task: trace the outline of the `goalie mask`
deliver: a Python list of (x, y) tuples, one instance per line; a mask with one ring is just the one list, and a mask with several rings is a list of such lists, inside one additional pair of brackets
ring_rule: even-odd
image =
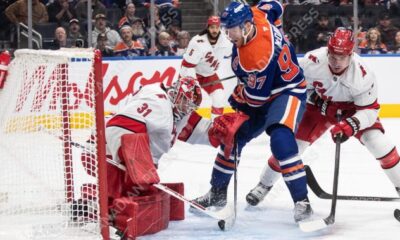
[(175, 82), (171, 87), (166, 90), (174, 106), (173, 110), (174, 112), (174, 117), (175, 121), (182, 119), (182, 118), (198, 108), (202, 100), (201, 88), (196, 79), (189, 77), (184, 77)]

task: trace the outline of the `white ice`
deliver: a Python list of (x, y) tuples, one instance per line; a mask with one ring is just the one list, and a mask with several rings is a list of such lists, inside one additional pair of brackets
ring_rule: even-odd
[[(324, 239), (335, 240), (349, 239), (372, 240), (389, 240), (400, 239), (400, 223), (394, 219), (393, 212), (395, 208), (400, 208), (400, 202), (378, 202), (338, 201), (335, 224), (319, 232), (309, 233), (303, 233), (294, 222), (292, 210), (293, 204), (285, 184), (281, 179), (274, 187), (272, 191), (258, 207), (249, 208), (246, 203), (245, 196), (252, 187), (258, 182), (260, 173), (270, 154), (269, 140), (267, 136), (263, 135), (249, 143), (243, 151), (238, 172), (238, 214), (236, 223), (232, 230), (223, 233), (217, 226), (217, 221), (211, 218), (198, 216), (186, 211), (186, 217), (185, 221), (170, 222), (169, 228), (156, 234), (140, 237), (139, 239), (175, 240), (192, 239), (238, 239), (242, 240), (259, 239), (313, 239), (320, 240)], [(351, 139), (342, 145), (339, 181), (339, 194), (375, 196), (398, 197), (393, 186), (381, 169), (379, 164), (369, 152), (355, 139)], [(161, 161), (159, 172), (163, 182), (185, 182), (185, 195), (189, 198), (195, 198), (207, 192), (210, 187), (209, 183), (216, 150), (209, 147), (199, 146), (193, 146), (178, 142), (170, 152)], [(325, 134), (322, 138), (306, 151), (303, 157), (304, 162), (312, 167), (318, 181), (325, 191), (331, 192), (333, 179), (334, 161), (334, 145), (329, 135)], [(316, 218), (323, 218), (329, 215), (331, 201), (317, 198), (310, 190), (309, 195)], [(399, 149), (400, 145), (400, 119), (383, 119), (382, 121), (389, 137)], [(231, 181), (228, 200), (233, 201), (233, 181)]]

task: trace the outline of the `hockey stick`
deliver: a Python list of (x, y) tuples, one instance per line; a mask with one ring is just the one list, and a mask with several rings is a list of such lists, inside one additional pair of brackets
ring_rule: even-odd
[[(317, 181), (311, 169), (307, 164), (305, 168), (307, 179), (307, 183), (316, 196), (322, 199), (326, 199), (328, 200), (333, 198), (332, 194), (328, 193), (322, 189), (318, 182)], [(395, 202), (400, 202), (400, 198), (385, 197), (371, 196), (365, 196), (341, 195), (337, 195), (337, 199), (340, 200), (344, 200), (365, 201), (375, 201), (382, 202), (380, 201)]]
[[(323, 219), (320, 219), (312, 221), (303, 222), (299, 222), (299, 226), (302, 231), (307, 232), (311, 232), (320, 230), (325, 228), (330, 225), (334, 224), (335, 220), (336, 205), (337, 201), (338, 183), (339, 172), (340, 154), (341, 140), (341, 136), (337, 136), (335, 140), (336, 141), (335, 158), (334, 180), (333, 181), (333, 192), (332, 197), (331, 210), (329, 216)], [(341, 118), (341, 113), (339, 110), (337, 116), (338, 122), (340, 122)]]
[[(223, 209), (219, 211), (212, 211), (208, 210), (200, 205), (197, 204), (186, 198), (182, 195), (167, 187), (161, 184), (153, 184), (153, 186), (184, 202), (188, 204), (194, 208), (209, 216), (218, 220), (230, 221), (231, 215), (232, 215), (230, 211), (226, 211)], [(122, 164), (114, 161), (112, 159), (106, 158), (106, 161), (110, 164), (118, 168), (123, 171), (126, 171), (126, 167)], [(61, 140), (63, 140), (63, 138), (49, 131), (44, 127), (40, 125), (38, 129), (43, 131), (50, 135), (51, 135)], [(71, 145), (77, 148), (79, 148), (83, 150), (87, 150), (87, 148), (83, 145), (79, 143), (71, 141)]]
[(235, 78), (236, 78), (236, 75), (231, 76), (227, 77), (221, 79), (206, 83), (202, 84), (201, 83), (201, 87), (204, 87), (217, 84), (222, 82), (228, 80)]
[[(223, 231), (231, 229), (235, 223), (237, 215), (237, 149), (238, 149), (236, 136), (235, 134), (234, 141), (234, 153), (233, 151), (234, 157), (234, 204), (233, 211), (234, 209), (233, 217), (228, 219), (222, 220), (221, 219), (218, 223), (219, 228)], [(230, 220), (229, 222), (226, 220)]]

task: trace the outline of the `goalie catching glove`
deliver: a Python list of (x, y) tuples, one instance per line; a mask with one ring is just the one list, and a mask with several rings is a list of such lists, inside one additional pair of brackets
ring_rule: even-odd
[(224, 155), (225, 159), (229, 159), (230, 154), (232, 150), (234, 143), (234, 137), (236, 133), (245, 121), (249, 119), (247, 115), (241, 112), (237, 112), (233, 113), (228, 113), (218, 117), (214, 119), (213, 125), (208, 132), (210, 142), (212, 146), (216, 147), (221, 144), (225, 145), (224, 151)]

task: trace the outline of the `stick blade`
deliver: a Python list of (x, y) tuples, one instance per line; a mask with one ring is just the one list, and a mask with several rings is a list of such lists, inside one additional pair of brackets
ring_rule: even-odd
[(304, 232), (312, 232), (321, 230), (327, 227), (328, 225), (325, 221), (324, 219), (319, 219), (317, 220), (309, 221), (299, 222), (299, 228)]

